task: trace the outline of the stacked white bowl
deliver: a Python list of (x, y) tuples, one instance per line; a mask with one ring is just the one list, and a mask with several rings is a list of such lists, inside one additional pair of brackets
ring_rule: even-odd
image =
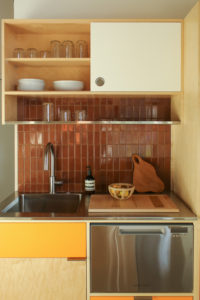
[(31, 78), (23, 78), (18, 80), (18, 90), (24, 90), (22, 91), (29, 90), (35, 91), (44, 90), (45, 86), (45, 84), (44, 80)]
[(83, 90), (84, 86), (84, 82), (83, 81), (67, 80), (61, 80), (57, 81), (53, 81), (53, 86), (55, 90), (61, 90), (66, 91), (64, 90), (72, 91), (76, 91)]

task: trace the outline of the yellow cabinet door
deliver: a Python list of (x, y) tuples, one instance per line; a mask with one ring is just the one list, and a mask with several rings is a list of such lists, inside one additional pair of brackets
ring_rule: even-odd
[(38, 223), (34, 222), (26, 223), (20, 223), (0, 223), (0, 234), (1, 238), (0, 247), (0, 257), (4, 258), (31, 257), (29, 258), (55, 257), (59, 258), (64, 257), (86, 257), (86, 223), (75, 223), (71, 222), (67, 223)]
[(90, 300), (134, 300), (134, 297), (130, 296), (94, 296), (90, 297)]

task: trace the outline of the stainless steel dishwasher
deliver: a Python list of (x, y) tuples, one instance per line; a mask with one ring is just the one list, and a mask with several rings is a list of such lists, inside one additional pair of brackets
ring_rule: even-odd
[(91, 281), (90, 291), (96, 293), (105, 293), (124, 292), (122, 293), (139, 292), (143, 293), (150, 292), (158, 293), (161, 292), (165, 293), (176, 292), (193, 292), (193, 224), (118, 224), (104, 224), (91, 224), (90, 239), (91, 237), (90, 250), (90, 271)]

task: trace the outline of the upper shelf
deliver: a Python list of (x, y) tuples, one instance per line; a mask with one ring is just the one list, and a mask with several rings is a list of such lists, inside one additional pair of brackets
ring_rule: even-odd
[(77, 34), (75, 33), (89, 34), (90, 30), (90, 20), (86, 19), (75, 19), (77, 20), (69, 19), (50, 19), (52, 20), (44, 19), (30, 19), (20, 20), (5, 19), (4, 22), (5, 25), (9, 26), (10, 30), (11, 30), (16, 34), (37, 34), (39, 33), (43, 35), (46, 34), (66, 34), (70, 33)]
[(58, 91), (50, 90), (48, 91), (9, 91), (5, 92), (6, 97), (7, 96), (20, 96), (27, 97), (31, 96), (38, 97), (48, 97), (52, 96), (53, 97), (59, 97), (63, 96), (64, 97), (71, 96), (76, 97), (85, 96), (89, 97), (98, 96), (104, 96), (108, 97), (115, 96), (141, 96), (145, 95), (154, 96), (164, 96), (179, 95), (183, 93), (183, 92), (132, 92), (123, 92), (125, 91), (117, 92), (103, 92), (83, 91)]
[(63, 67), (70, 66), (89, 67), (90, 65), (90, 58), (7, 58), (6, 61), (17, 67), (23, 66), (32, 67), (43, 67), (41, 66), (50, 67)]

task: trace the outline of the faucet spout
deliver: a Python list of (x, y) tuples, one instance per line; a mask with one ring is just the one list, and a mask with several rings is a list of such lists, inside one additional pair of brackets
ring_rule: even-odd
[(49, 168), (49, 151), (51, 156), (50, 155), (51, 160), (50, 158), (51, 164), (51, 177), (54, 177), (54, 165), (55, 160), (54, 149), (53, 144), (49, 142), (46, 146), (45, 148), (44, 163), (44, 170), (48, 170)]
[[(55, 178), (55, 168), (54, 170), (55, 160), (54, 149), (53, 144), (49, 142), (46, 146), (45, 148), (44, 161), (44, 170), (49, 170), (49, 161), (51, 165), (51, 170), (49, 179), (50, 187), (50, 194), (54, 194), (55, 192), (55, 185), (58, 184), (63, 184), (63, 181), (56, 181)], [(50, 154), (50, 161), (49, 158), (49, 152)]]

